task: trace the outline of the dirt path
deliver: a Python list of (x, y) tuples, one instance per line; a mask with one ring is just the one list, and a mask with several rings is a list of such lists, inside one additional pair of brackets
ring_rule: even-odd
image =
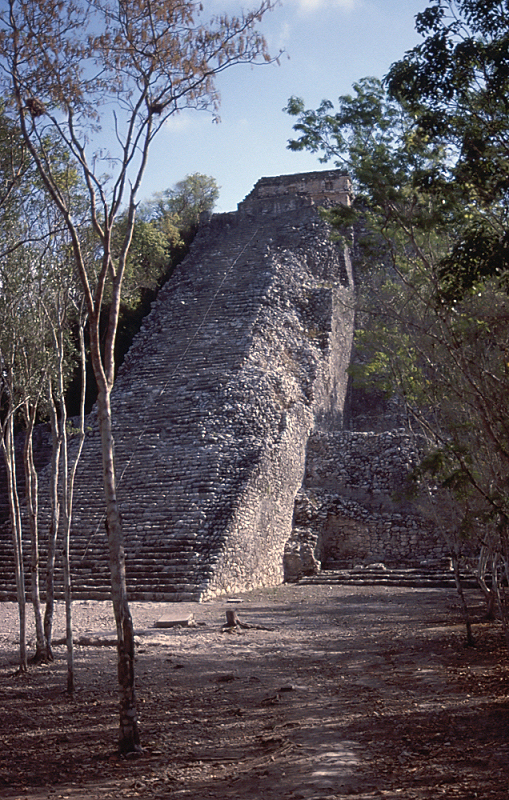
[[(196, 627), (161, 630), (153, 627), (168, 605), (133, 603), (133, 620), (138, 633), (137, 680), (144, 755), (134, 760), (117, 759), (114, 749), (116, 735), (115, 648), (106, 644), (112, 638), (113, 624), (109, 603), (80, 603), (75, 606), (75, 636), (97, 644), (77, 647), (77, 693), (73, 701), (65, 695), (65, 648), (57, 647), (58, 661), (49, 667), (33, 668), (27, 677), (13, 677), (16, 654), (16, 612), (13, 604), (0, 604), (0, 697), (1, 703), (0, 796), (22, 800), (61, 798), (76, 800), (131, 797), (192, 800), (324, 800), (344, 798), (402, 800), (436, 798), (506, 800), (509, 795), (509, 738), (508, 661), (499, 628), (479, 622), (473, 626), (479, 646), (467, 649), (454, 591), (364, 587), (283, 587), (241, 595), (235, 608), (241, 620), (257, 626), (234, 633), (224, 633), (226, 600), (179, 608), (195, 613)], [(62, 636), (61, 621), (54, 632)]]

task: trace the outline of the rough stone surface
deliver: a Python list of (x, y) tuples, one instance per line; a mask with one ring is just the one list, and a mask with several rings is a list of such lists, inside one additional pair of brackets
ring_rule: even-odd
[[(137, 599), (193, 600), (283, 582), (283, 548), (291, 534), (294, 499), (303, 481), (307, 436), (317, 427), (331, 431), (341, 426), (353, 330), (353, 284), (348, 251), (330, 240), (329, 229), (318, 215), (316, 205), (347, 200), (348, 178), (337, 171), (280, 179), (263, 179), (234, 213), (214, 216), (200, 231), (189, 254), (160, 293), (119, 371), (112, 398), (119, 501), (125, 530), (128, 590)], [(80, 596), (105, 597), (109, 590), (98, 428), (92, 418), (77, 476), (72, 538), (75, 593)]]
[(337, 566), (351, 568), (360, 563), (380, 562), (390, 565), (417, 565), (424, 560), (439, 560), (447, 555), (445, 542), (408, 498), (409, 478), (419, 459), (419, 442), (403, 428), (378, 433), (370, 432), (340, 431), (332, 433), (314, 432), (308, 442), (306, 470), (302, 487), (296, 498), (292, 536), (285, 546), (285, 576), (287, 580), (297, 580), (303, 576), (316, 574), (322, 567)]
[[(343, 429), (354, 324), (354, 290), (349, 250), (330, 239), (330, 230), (318, 213), (319, 206), (350, 202), (350, 179), (338, 170), (261, 179), (235, 212), (215, 216), (200, 229), (189, 255), (161, 291), (119, 371), (112, 398), (119, 498), (125, 531), (129, 596), (138, 600), (198, 600), (275, 584), (314, 574), (323, 566), (377, 562), (402, 563), (443, 556), (443, 545), (400, 492), (417, 457), (416, 445), (403, 430), (383, 431), (398, 417), (392, 412), (382, 418), (378, 408), (357, 408), (356, 425), (369, 424), (378, 433)], [(109, 597), (109, 576), (98, 430), (92, 413), (76, 483), (72, 551), (75, 596), (94, 599)], [(14, 597), (14, 578), (8, 533), (0, 538), (0, 600)], [(348, 425), (352, 429), (352, 396), (350, 392)]]

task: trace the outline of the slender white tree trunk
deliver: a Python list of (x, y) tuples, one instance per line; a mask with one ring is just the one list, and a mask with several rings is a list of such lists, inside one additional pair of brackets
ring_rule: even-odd
[(48, 546), (46, 570), (46, 595), (44, 621), (44, 634), (47, 660), (54, 661), (52, 649), (52, 634), (55, 598), (54, 587), (54, 577), (60, 514), (60, 505), (58, 487), (61, 449), (62, 449), (57, 410), (54, 402), (51, 383), (48, 390), (48, 396), (52, 437), (52, 449), (50, 486), (51, 516), (48, 537)]
[(120, 513), (117, 500), (110, 398), (110, 390), (102, 388), (98, 396), (98, 418), (101, 436), (104, 487), (106, 504), (106, 524), (108, 540), (112, 598), (117, 630), (118, 676), (120, 696), (120, 715), (119, 748), (121, 753), (140, 751), (140, 744), (136, 706), (134, 671), (134, 631), (127, 596), (123, 534)]
[[(69, 469), (68, 458), (67, 417), (65, 402), (63, 379), (63, 369), (60, 370), (61, 408), (64, 463), (64, 522), (62, 556), (63, 561), (64, 592), (66, 616), (67, 676), (67, 690), (69, 694), (73, 694), (75, 685), (74, 678), (74, 652), (72, 618), (72, 589), (70, 548), (71, 528), (73, 505), (73, 497), (76, 473), (85, 438), (85, 408), (86, 386), (86, 353), (84, 333), (84, 328), (87, 318), (80, 314), (79, 336), (80, 348), (81, 389), (80, 400), (79, 442), (72, 466)], [(63, 354), (63, 342), (62, 331), (60, 331), (60, 340), (61, 351)]]
[(40, 597), (39, 572), (39, 542), (38, 519), (38, 478), (34, 463), (33, 450), (33, 433), (36, 416), (36, 406), (30, 408), (26, 403), (25, 412), (26, 428), (24, 449), (25, 493), (30, 534), (31, 552), (30, 564), (31, 582), (31, 596), (34, 614), (36, 637), (36, 651), (33, 657), (34, 663), (38, 663), (45, 658), (46, 649)]
[(16, 479), (16, 463), (12, 414), (9, 415), (4, 427), (1, 444), (6, 466), (8, 495), (15, 567), (16, 590), (19, 616), (19, 672), (27, 672), (26, 632), (26, 595), (23, 559), (22, 526), (20, 507)]
[[(63, 515), (62, 563), (63, 567), (64, 595), (66, 618), (67, 673), (67, 691), (71, 696), (75, 690), (74, 671), (74, 651), (72, 621), (72, 591), (70, 553), (70, 531), (72, 515), (72, 492), (75, 472), (74, 468), (70, 475), (68, 471), (68, 451), (67, 418), (65, 401), (62, 395), (61, 402), (60, 426), (61, 425), (63, 480), (62, 484), (63, 498), (62, 509)], [(79, 452), (76, 458), (76, 465), (82, 448), (84, 437), (84, 427), (82, 423), (81, 430), (81, 437), (79, 445)]]

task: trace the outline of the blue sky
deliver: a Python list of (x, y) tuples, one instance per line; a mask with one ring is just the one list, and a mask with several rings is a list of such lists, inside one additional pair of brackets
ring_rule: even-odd
[[(335, 102), (338, 96), (349, 93), (354, 82), (365, 76), (383, 77), (391, 64), (421, 40), (414, 28), (414, 16), (428, 6), (427, 0), (283, 0), (282, 5), (266, 15), (259, 27), (266, 37), (271, 55), (285, 49), (279, 65), (267, 65), (259, 67), (238, 66), (224, 73), (217, 82), (221, 95), (220, 124), (213, 123), (210, 116), (204, 112), (188, 111), (170, 119), (153, 146), (140, 197), (146, 200), (152, 193), (172, 186), (188, 174), (198, 172), (214, 177), (221, 188), (217, 211), (233, 211), (261, 177), (324, 169), (313, 154), (288, 152), (286, 145), (292, 134), (293, 119), (282, 111), (291, 95), (303, 97), (307, 108), (315, 108), (324, 97)], [(204, 0), (205, 18), (215, 12), (238, 13), (242, 7), (253, 8), (257, 0)]]

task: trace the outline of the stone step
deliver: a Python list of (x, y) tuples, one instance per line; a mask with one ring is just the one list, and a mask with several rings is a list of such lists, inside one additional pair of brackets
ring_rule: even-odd
[[(300, 585), (367, 585), (406, 586), (412, 588), (456, 588), (454, 576), (451, 571), (427, 569), (422, 571), (417, 568), (385, 569), (366, 569), (324, 569), (315, 575), (303, 577), (298, 581)], [(464, 587), (477, 588), (478, 584), (475, 576), (471, 573), (461, 573), (461, 582)]]
[[(147, 591), (140, 592), (134, 591), (128, 591), (128, 600), (134, 602), (173, 602), (177, 603), (184, 602), (200, 602), (201, 598), (201, 592), (197, 591), (188, 591), (172, 592), (162, 589), (161, 590)], [(111, 598), (111, 593), (108, 587), (100, 588), (96, 587), (92, 587), (81, 591), (79, 590), (73, 592), (73, 599), (78, 600), (109, 601)], [(0, 602), (16, 602), (17, 598), (15, 592), (2, 589), (0, 592)], [(62, 601), (64, 597), (62, 592), (55, 592), (55, 600)], [(30, 597), (28, 594), (26, 598), (27, 603), (30, 603)]]

